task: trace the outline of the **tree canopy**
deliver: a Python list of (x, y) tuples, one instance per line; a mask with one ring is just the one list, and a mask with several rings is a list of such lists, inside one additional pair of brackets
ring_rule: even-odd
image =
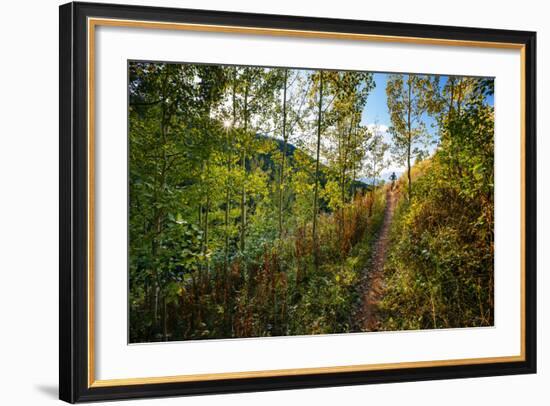
[[(376, 84), (372, 73), (362, 72), (190, 64), (129, 62), (129, 294), (130, 342), (326, 333), (360, 331), (356, 318), (357, 305), (362, 299), (362, 282), (370, 267), (376, 238), (384, 220), (388, 188), (384, 184), (384, 170), (397, 162), (407, 165), (407, 177), (397, 181), (399, 202), (388, 260), (388, 290), (381, 305), (382, 329), (440, 326), (485, 325), (492, 323), (493, 109), (486, 99), (494, 91), (491, 80), (449, 76), (442, 84), (438, 77), (422, 75), (389, 75), (386, 90), (390, 127), (388, 134), (367, 123), (370, 99)], [(437, 125), (438, 148), (431, 155), (426, 146), (431, 133), (425, 129), (427, 116)]]

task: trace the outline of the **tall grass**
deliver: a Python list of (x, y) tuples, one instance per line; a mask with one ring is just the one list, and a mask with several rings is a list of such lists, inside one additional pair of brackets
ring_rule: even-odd
[[(361, 276), (368, 264), (372, 244), (382, 222), (385, 204), (385, 191), (381, 188), (357, 197), (354, 201), (347, 204), (342, 216), (342, 212), (320, 214), (318, 222), (320, 266), (315, 266), (311, 224), (299, 226), (282, 239), (265, 240), (260, 247), (251, 247), (249, 252), (257, 252), (254, 257), (234, 257), (226, 273), (222, 262), (212, 262), (207, 271), (199, 273), (183, 281), (161, 311), (166, 311), (166, 337), (157, 333), (148, 340), (170, 340), (239, 337), (250, 337), (342, 333), (353, 331), (354, 325), (353, 314), (359, 298), (357, 288)], [(131, 314), (136, 315), (152, 307), (134, 300)], [(142, 338), (147, 331), (131, 330), (132, 335)]]
[(414, 194), (411, 203), (404, 198), (405, 180), (398, 181), (398, 190), (401, 196), (394, 217), (391, 233), (390, 249), (385, 269), (386, 287), (381, 305), (382, 317), (382, 329), (387, 330), (489, 326), (494, 324), (493, 297), (493, 200), (482, 199), (478, 194), (465, 194), (458, 184), (442, 175), (445, 168), (437, 154), (433, 159), (421, 163), (414, 168)]

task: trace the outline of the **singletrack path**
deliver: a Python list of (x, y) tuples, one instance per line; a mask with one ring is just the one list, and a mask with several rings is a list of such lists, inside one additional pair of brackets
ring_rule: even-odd
[(361, 301), (360, 308), (357, 315), (357, 326), (359, 331), (375, 331), (379, 329), (379, 321), (377, 315), (379, 302), (382, 298), (384, 286), (384, 281), (383, 274), (389, 240), (389, 234), (393, 217), (396, 201), (395, 192), (388, 188), (386, 195), (386, 204), (383, 223), (376, 241), (374, 244), (373, 252), (369, 266), (364, 271), (360, 290), (361, 294)]

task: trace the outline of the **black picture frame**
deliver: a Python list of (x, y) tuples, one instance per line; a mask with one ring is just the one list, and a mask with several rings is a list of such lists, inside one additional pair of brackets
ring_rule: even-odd
[[(59, 314), (60, 318), (59, 364), (59, 398), (68, 402), (75, 402), (183, 395), (227, 393), (412, 381), (536, 373), (536, 33), (532, 32), (334, 19), (197, 10), (87, 3), (68, 3), (60, 7), (60, 33), (59, 37), (60, 63), (60, 104), (59, 108), (60, 142), (59, 180), (60, 188)], [(525, 357), (522, 361), (480, 364), (422, 367), (353, 372), (317, 373), (301, 375), (212, 380), (208, 381), (139, 384), (95, 387), (89, 385), (88, 372), (88, 281), (87, 277), (88, 251), (88, 239), (87, 138), (88, 111), (87, 106), (87, 21), (89, 17), (249, 27), (420, 38), (519, 44), (525, 47), (525, 84), (524, 129), (525, 133), (524, 202), (525, 252), (524, 257)]]

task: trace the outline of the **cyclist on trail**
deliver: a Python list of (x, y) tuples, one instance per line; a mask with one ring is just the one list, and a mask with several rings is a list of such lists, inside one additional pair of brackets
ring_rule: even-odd
[(391, 190), (395, 189), (394, 188), (395, 182), (397, 178), (396, 174), (394, 173), (396, 172), (392, 172), (391, 176), (390, 177), (391, 182), (392, 180)]

